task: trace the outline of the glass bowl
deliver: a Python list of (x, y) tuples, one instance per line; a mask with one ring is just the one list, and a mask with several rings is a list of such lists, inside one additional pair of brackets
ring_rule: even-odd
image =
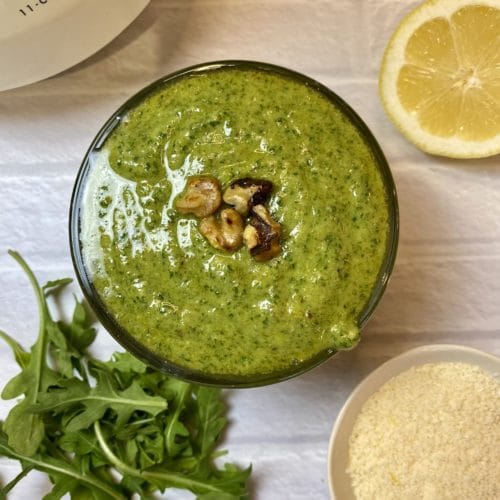
[(93, 284), (92, 277), (86, 266), (80, 239), (82, 198), (92, 165), (90, 158), (93, 153), (99, 151), (122, 118), (139, 103), (159, 89), (184, 78), (228, 68), (243, 69), (273, 74), (293, 80), (318, 92), (328, 99), (354, 127), (370, 151), (378, 168), (386, 193), (388, 213), (388, 235), (385, 254), (375, 284), (367, 301), (357, 320), (360, 329), (364, 327), (384, 292), (395, 261), (399, 233), (397, 196), (392, 175), (382, 151), (369, 129), (351, 107), (327, 87), (304, 75), (282, 67), (260, 62), (232, 60), (207, 63), (194, 66), (175, 72), (156, 81), (140, 91), (126, 102), (108, 119), (91, 144), (84, 158), (76, 179), (71, 201), (69, 223), (70, 247), (76, 275), (87, 301), (105, 328), (126, 350), (153, 367), (185, 380), (193, 382), (224, 387), (254, 387), (282, 381), (298, 375), (318, 365), (336, 353), (333, 349), (326, 349), (304, 361), (282, 370), (258, 375), (219, 375), (197, 371), (175, 363), (158, 355), (138, 341), (134, 336), (121, 326), (107, 308)]

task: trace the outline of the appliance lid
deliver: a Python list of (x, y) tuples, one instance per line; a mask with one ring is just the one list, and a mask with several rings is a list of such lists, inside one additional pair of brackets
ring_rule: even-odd
[(0, 91), (29, 84), (56, 74), (84, 60), (106, 45), (127, 27), (148, 4), (148, 0), (0, 0)]

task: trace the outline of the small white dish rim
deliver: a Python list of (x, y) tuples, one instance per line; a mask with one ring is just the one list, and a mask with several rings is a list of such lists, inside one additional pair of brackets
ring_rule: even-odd
[(350, 479), (346, 471), (349, 447), (349, 438), (357, 416), (367, 399), (390, 379), (414, 366), (418, 366), (428, 363), (451, 362), (463, 362), (478, 366), (500, 381), (500, 358), (492, 354), (467, 346), (455, 344), (436, 344), (434, 345), (425, 345), (411, 349), (390, 359), (374, 370), (359, 383), (344, 404), (340, 411), (333, 427), (329, 443), (328, 454), (328, 484), (331, 498), (335, 500), (355, 500)]

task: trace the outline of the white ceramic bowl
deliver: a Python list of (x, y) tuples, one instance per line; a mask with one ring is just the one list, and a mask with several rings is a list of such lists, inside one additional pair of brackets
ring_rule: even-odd
[(349, 440), (355, 421), (362, 407), (369, 397), (390, 379), (414, 366), (418, 366), (426, 363), (449, 362), (463, 362), (478, 366), (488, 373), (492, 374), (496, 379), (500, 381), (500, 358), (490, 354), (468, 347), (457, 345), (427, 345), (410, 350), (388, 361), (375, 370), (369, 375), (357, 386), (340, 411), (332, 431), (329, 445), (328, 460), (328, 479), (331, 498), (337, 500), (355, 500), (350, 478), (346, 472), (348, 462)]

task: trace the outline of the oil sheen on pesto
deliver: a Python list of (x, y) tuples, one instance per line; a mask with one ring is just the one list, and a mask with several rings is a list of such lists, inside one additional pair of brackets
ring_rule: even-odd
[[(367, 144), (343, 114), (318, 91), (274, 73), (237, 69), (223, 69), (185, 78), (162, 88), (133, 108), (120, 122), (99, 152), (94, 153), (83, 201), (81, 238), (84, 256), (96, 289), (118, 323), (150, 350), (186, 368), (216, 374), (242, 375), (263, 374), (285, 370), (323, 351), (350, 348), (359, 340), (358, 317), (367, 303), (383, 263), (388, 235), (387, 197), (381, 176)], [(282, 255), (262, 264), (253, 260), (245, 248), (231, 254), (217, 251), (199, 234), (196, 218), (175, 213), (174, 200), (183, 190), (188, 176), (205, 174), (218, 178), (223, 187), (238, 178), (247, 177), (270, 180), (275, 186), (269, 205), (272, 216), (283, 225)]]

